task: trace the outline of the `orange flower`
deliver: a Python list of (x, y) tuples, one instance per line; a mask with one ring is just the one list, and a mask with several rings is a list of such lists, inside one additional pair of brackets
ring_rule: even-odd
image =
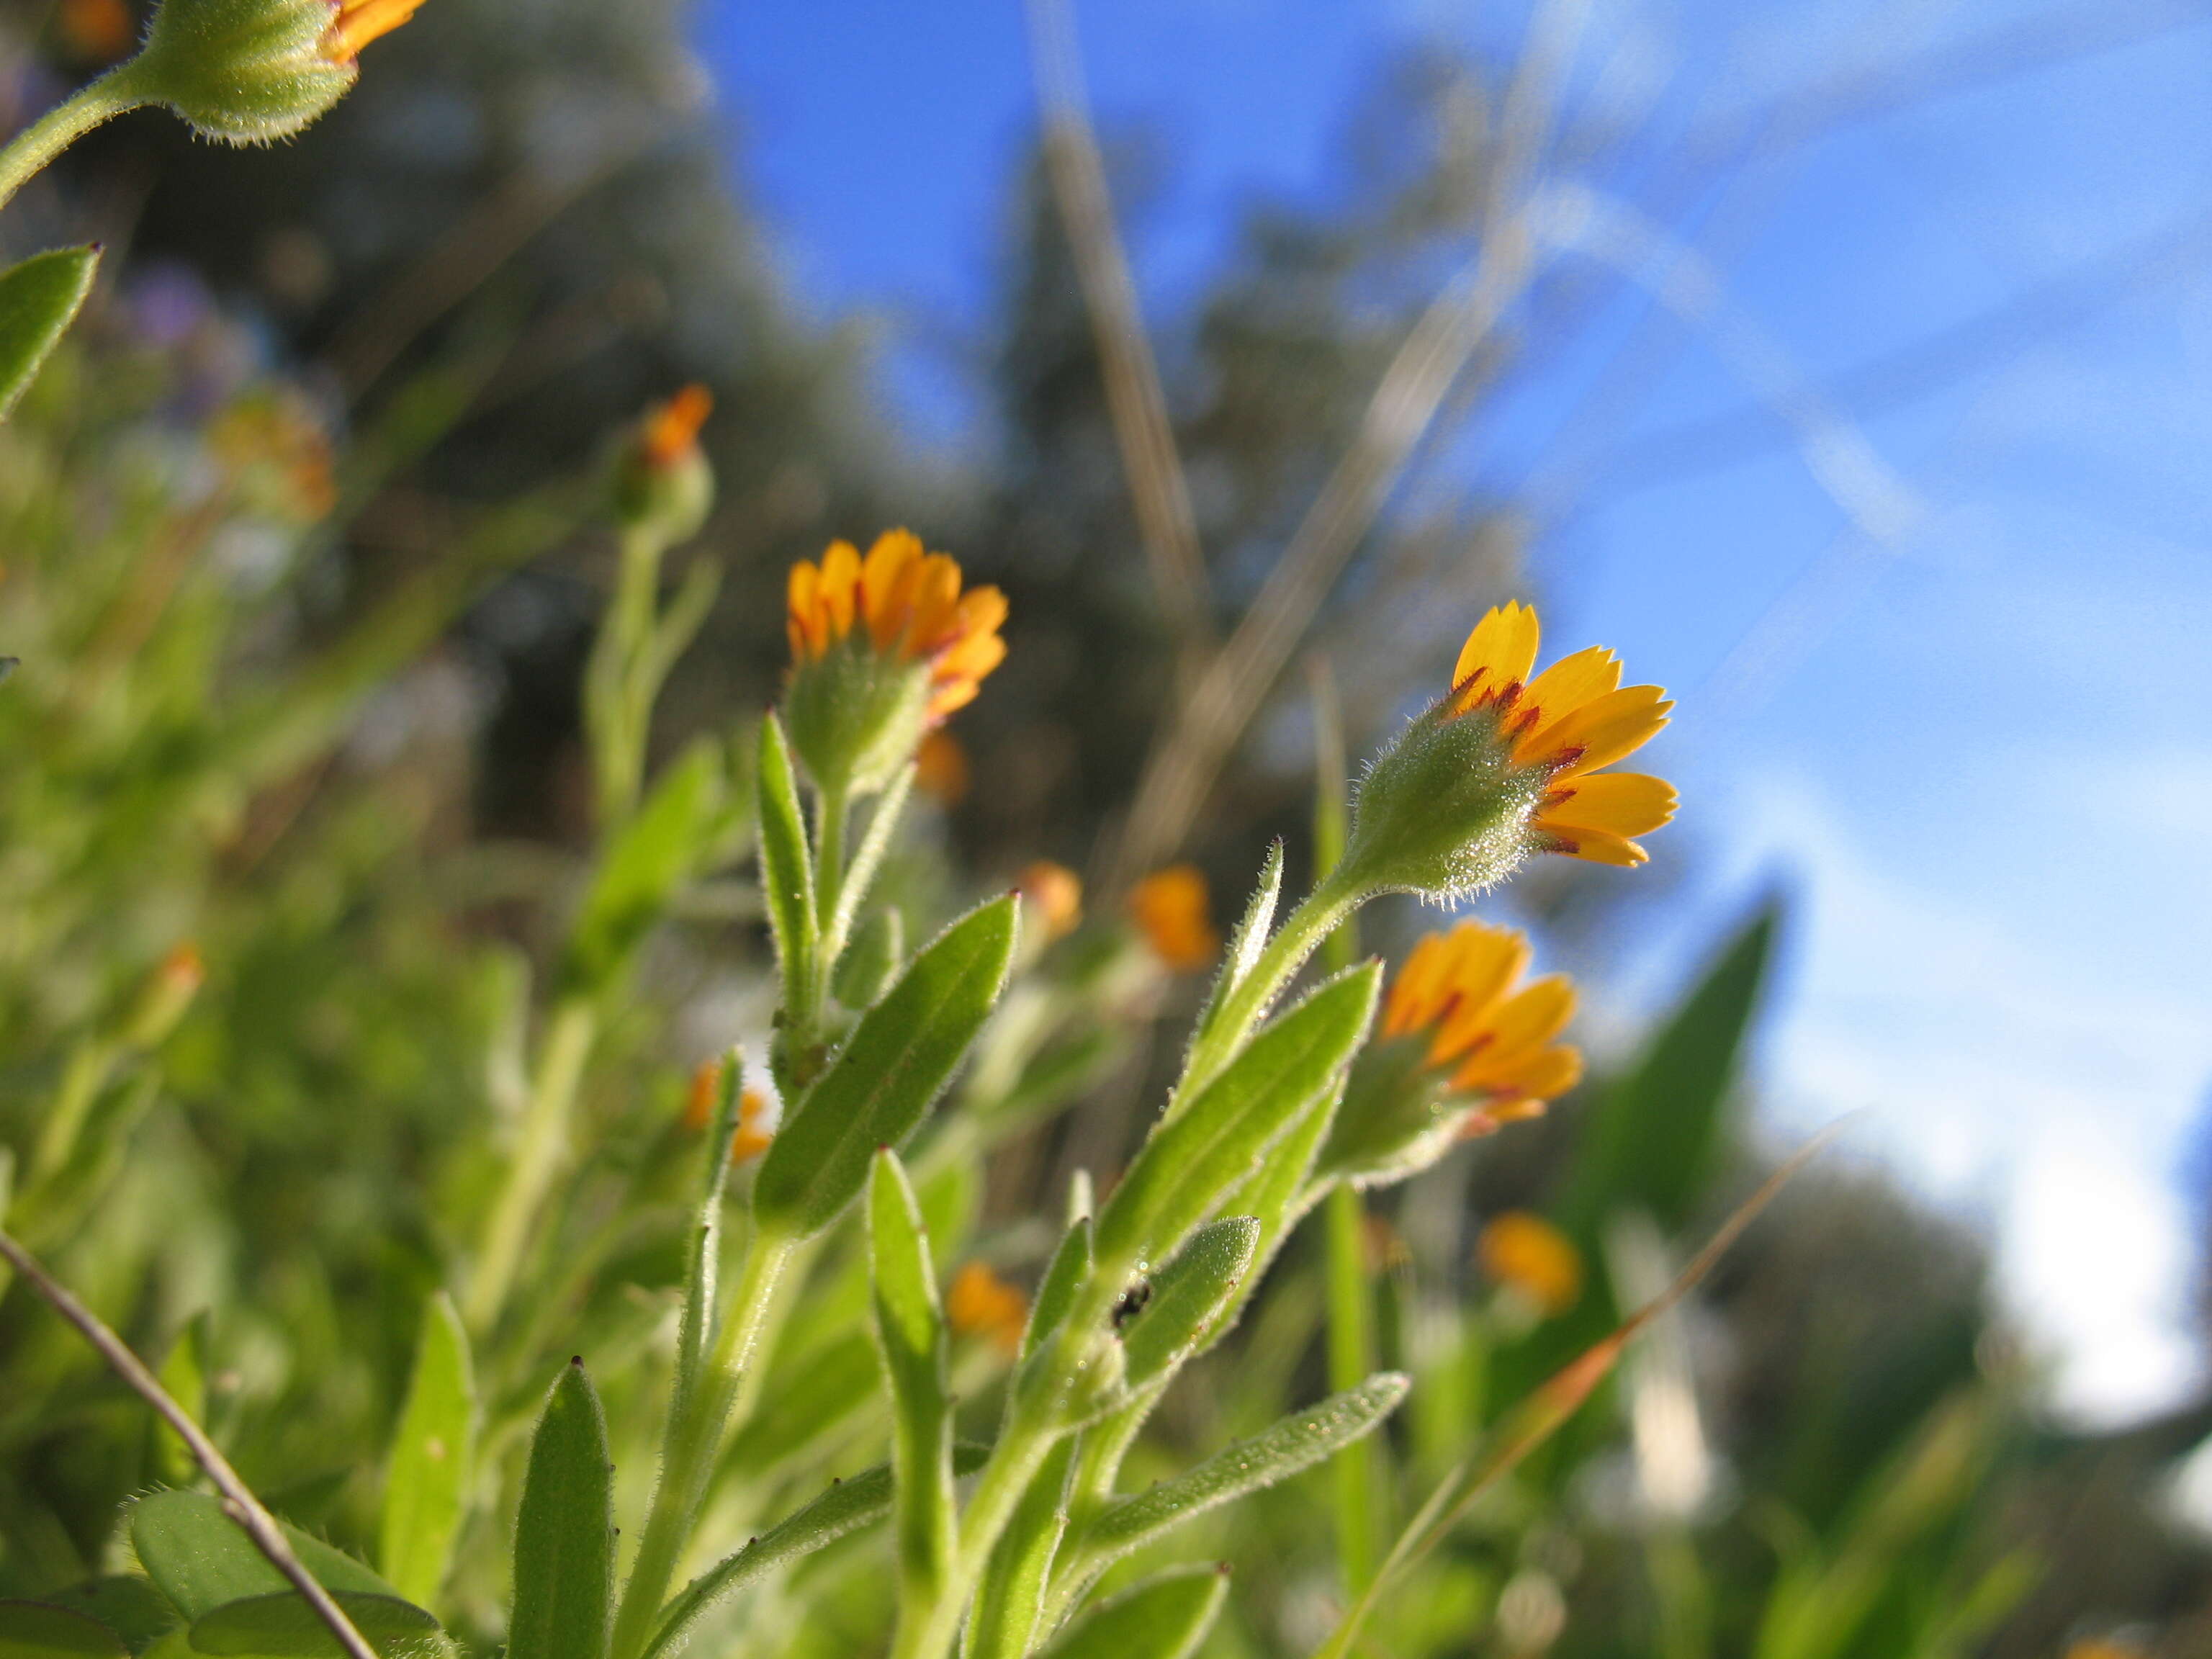
[(1633, 838), (1657, 829), (1671, 819), (1677, 800), (1672, 787), (1656, 777), (1636, 774), (1595, 774), (1642, 746), (1664, 726), (1672, 706), (1656, 685), (1620, 687), (1621, 665), (1612, 651), (1595, 646), (1567, 656), (1530, 679), (1538, 648), (1539, 626), (1535, 611), (1516, 602), (1488, 612), (1472, 631), (1456, 663), (1447, 715), (1453, 719), (1490, 708), (1510, 746), (1511, 767), (1548, 771), (1552, 785), (1540, 799), (1532, 826), (1540, 849), (1618, 866), (1640, 866), (1648, 856)]
[(1501, 1212), (1484, 1226), (1478, 1238), (1477, 1256), (1484, 1273), (1495, 1282), (1521, 1292), (1547, 1315), (1555, 1316), (1571, 1310), (1579, 1299), (1583, 1283), (1583, 1262), (1575, 1245), (1554, 1224), (1528, 1211)]
[(703, 386), (695, 383), (684, 386), (668, 400), (648, 412), (644, 423), (640, 445), (641, 456), (648, 467), (662, 471), (674, 467), (696, 452), (697, 434), (714, 406), (712, 393)]
[(362, 48), (410, 21), (421, 0), (339, 0), (332, 20), (324, 35), (321, 46), (322, 54), (333, 63), (351, 64)]
[(80, 57), (102, 64), (123, 57), (134, 43), (135, 33), (131, 14), (123, 0), (64, 0), (57, 17), (60, 32), (72, 50)]
[(1168, 968), (1177, 972), (1199, 972), (1211, 965), (1218, 954), (1222, 939), (1211, 919), (1208, 886), (1202, 872), (1193, 864), (1167, 866), (1137, 882), (1127, 900), (1129, 913), (1155, 953)]
[(1018, 1354), (1027, 1316), (1027, 1304), (1022, 1293), (981, 1262), (970, 1260), (957, 1271), (946, 1295), (946, 1316), (954, 1332), (959, 1334), (987, 1334), (1009, 1358)]
[(915, 755), (916, 774), (915, 787), (947, 808), (957, 805), (967, 794), (970, 781), (970, 767), (965, 746), (952, 733), (940, 729), (929, 732), (923, 738)]
[(925, 552), (921, 541), (905, 530), (894, 530), (878, 538), (864, 559), (850, 542), (832, 543), (819, 566), (802, 559), (790, 571), (787, 605), (787, 632), (796, 667), (819, 659), (848, 637), (858, 637), (878, 654), (929, 664), (928, 720), (937, 724), (975, 698), (981, 681), (1003, 660), (1006, 648), (998, 632), (1006, 616), (1006, 597), (995, 586), (962, 590), (961, 567), (947, 555)]
[(1504, 1123), (1540, 1115), (1547, 1102), (1565, 1092), (1581, 1076), (1581, 1056), (1574, 1048), (1553, 1042), (1571, 1017), (1576, 994), (1565, 975), (1553, 975), (1519, 985), (1531, 961), (1528, 941), (1518, 933), (1468, 920), (1444, 933), (1432, 933), (1418, 942), (1392, 984), (1383, 1011), (1382, 1034), (1384, 1039), (1428, 1032), (1427, 1066), (1449, 1069), (1452, 1089), (1483, 1097), (1484, 1105), (1468, 1122), (1468, 1134), (1488, 1133)]
[[(730, 1156), (732, 1164), (742, 1164), (766, 1151), (773, 1135), (757, 1126), (769, 1109), (766, 1097), (757, 1089), (745, 1088), (738, 1097), (738, 1123), (732, 1135)], [(702, 1133), (710, 1125), (721, 1085), (723, 1060), (711, 1058), (702, 1062), (693, 1074), (683, 1118), (684, 1127), (690, 1133)]]
[(1017, 888), (1039, 916), (1045, 939), (1048, 941), (1064, 937), (1079, 925), (1082, 918), (1082, 883), (1073, 872), (1054, 861), (1039, 860), (1024, 867), (1017, 881)]

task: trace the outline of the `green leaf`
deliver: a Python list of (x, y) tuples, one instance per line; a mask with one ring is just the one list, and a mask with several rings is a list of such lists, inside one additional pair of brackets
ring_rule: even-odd
[(108, 1627), (81, 1613), (58, 1606), (23, 1601), (0, 1601), (0, 1659), (126, 1659), (131, 1650), (119, 1635)]
[(571, 1362), (551, 1390), (532, 1443), (520, 1500), (514, 1555), (514, 1589), (507, 1650), (509, 1659), (601, 1659), (606, 1646), (613, 1566), (613, 1540), (607, 1431), (600, 1402), (580, 1363)]
[(145, 1577), (118, 1573), (41, 1595), (40, 1601), (88, 1617), (119, 1635), (132, 1653), (142, 1651), (158, 1637), (179, 1626), (177, 1611)]
[(1309, 1469), (1376, 1427), (1401, 1402), (1411, 1384), (1403, 1374), (1385, 1372), (1299, 1413), (1281, 1419), (1249, 1440), (1231, 1445), (1181, 1475), (1109, 1504), (1088, 1528), (1079, 1545), (1084, 1569), (1094, 1572), (1157, 1539), (1188, 1519)]
[(0, 274), (0, 421), (11, 412), (79, 311), (92, 286), (102, 250), (95, 244), (36, 254)]
[(1076, 1220), (1067, 1230), (1038, 1284), (1022, 1341), (1020, 1358), (1025, 1361), (1039, 1350), (1065, 1319), (1092, 1273), (1094, 1224), (1087, 1214)]
[[(188, 1621), (226, 1603), (258, 1595), (294, 1593), (291, 1585), (226, 1512), (220, 1500), (204, 1493), (162, 1490), (137, 1500), (131, 1508), (131, 1540), (141, 1565), (155, 1585)], [(368, 1568), (331, 1546), (288, 1526), (285, 1533), (302, 1565), (329, 1590), (395, 1596), (396, 1589)]]
[(1041, 1653), (1041, 1659), (1187, 1659), (1194, 1653), (1219, 1611), (1226, 1592), (1226, 1569), (1188, 1566), (1164, 1572), (1104, 1602), (1075, 1621)]
[[(854, 915), (871, 889), (905, 810), (919, 768), (910, 762), (896, 773), (874, 803), (864, 836), (843, 875), (836, 908), (827, 933), (828, 948), (841, 949), (851, 929)], [(841, 997), (850, 1006), (865, 1006)]]
[(561, 988), (567, 994), (589, 995), (605, 988), (626, 969), (647, 933), (662, 919), (677, 890), (710, 858), (729, 831), (725, 758), (718, 744), (702, 737), (660, 773), (635, 815), (623, 827), (604, 854), (578, 914), (561, 973)]
[(777, 1380), (788, 1384), (770, 1395), (736, 1435), (723, 1461), (725, 1468), (743, 1472), (747, 1478), (763, 1478), (812, 1449), (880, 1396), (883, 1367), (873, 1339), (865, 1330), (854, 1329), (805, 1352), (787, 1373), (780, 1367)]
[(1642, 1208), (1668, 1230), (1686, 1224), (1705, 1185), (1747, 1033), (1765, 980), (1781, 908), (1771, 902), (1735, 936), (1681, 1007), (1650, 1042), (1631, 1072), (1608, 1091), (1590, 1119), (1563, 1210), (1561, 1222), (1587, 1249), (1595, 1248), (1604, 1217), (1620, 1208)]
[(1284, 872), (1284, 843), (1279, 837), (1271, 843), (1258, 884), (1239, 924), (1233, 932), (1222, 967), (1199, 1019), (1195, 1031), (1201, 1036), (1212, 1028), (1235, 988), (1248, 975), (1267, 942), (1279, 897)]
[(904, 957), (904, 930), (902, 912), (895, 906), (886, 906), (869, 913), (842, 953), (833, 973), (833, 990), (838, 1000), (849, 1009), (865, 1009), (879, 999), (894, 978)]
[[(251, 1659), (344, 1659), (345, 1650), (316, 1610), (295, 1590), (229, 1602), (196, 1619), (190, 1630), (190, 1644), (195, 1653)], [(341, 1591), (332, 1597), (380, 1655), (422, 1656), (448, 1650), (436, 1638), (438, 1624), (427, 1611), (393, 1597)]]
[(380, 1559), (386, 1575), (404, 1596), (422, 1603), (436, 1599), (465, 1512), (466, 1493), (473, 1469), (476, 1399), (467, 1335), (451, 1298), (441, 1290), (425, 1303), (411, 1379), (390, 1454), (380, 1530)]
[(763, 719), (756, 775), (758, 853), (764, 902), (771, 927), (787, 1009), (811, 994), (819, 945), (811, 856), (789, 750), (780, 723), (772, 711)]
[(1187, 1109), (1157, 1125), (1100, 1214), (1097, 1238), (1098, 1260), (1116, 1270), (1171, 1250), (1249, 1175), (1268, 1146), (1337, 1087), (1340, 1074), (1365, 1036), (1376, 1000), (1380, 968), (1371, 962), (1330, 979), (1263, 1029)]
[[(700, 1622), (720, 1603), (775, 1568), (813, 1553), (884, 1518), (890, 1511), (894, 1485), (889, 1468), (878, 1465), (854, 1478), (834, 1483), (827, 1492), (693, 1580), (668, 1607), (643, 1659), (666, 1659), (687, 1644)], [(957, 1476), (973, 1473), (988, 1459), (989, 1448), (963, 1443), (954, 1448), (953, 1468)]]
[(947, 1379), (949, 1341), (920, 1211), (896, 1154), (886, 1149), (876, 1154), (870, 1183), (868, 1235), (877, 1338), (891, 1397), (896, 1553), (902, 1581), (915, 1595), (929, 1596), (945, 1581), (951, 1563), (955, 1512), (951, 1460), (951, 1406)]
[(1070, 1479), (1079, 1437), (1068, 1435), (1057, 1441), (1032, 1480), (987, 1562), (969, 1623), (963, 1659), (1020, 1659), (1030, 1651), (1054, 1559), (1068, 1521)]
[[(195, 1421), (204, 1421), (206, 1410), (205, 1378), (209, 1364), (210, 1316), (204, 1309), (183, 1328), (159, 1372), (159, 1380), (172, 1399)], [(198, 1464), (183, 1439), (158, 1415), (155, 1420), (155, 1454), (162, 1480), (180, 1485), (196, 1478)]]
[(984, 904), (950, 927), (919, 954), (896, 986), (861, 1018), (830, 1068), (804, 1095), (772, 1143), (756, 1179), (753, 1207), (763, 1229), (804, 1237), (826, 1227), (859, 1192), (876, 1148), (901, 1145), (948, 1083), (1000, 994), (1011, 961), (1017, 925), (1016, 901), (1007, 896)]
[(1152, 1295), (1123, 1330), (1127, 1386), (1137, 1390), (1165, 1376), (1186, 1360), (1250, 1270), (1262, 1235), (1260, 1221), (1249, 1216), (1213, 1221), (1198, 1229), (1171, 1261), (1152, 1278)]

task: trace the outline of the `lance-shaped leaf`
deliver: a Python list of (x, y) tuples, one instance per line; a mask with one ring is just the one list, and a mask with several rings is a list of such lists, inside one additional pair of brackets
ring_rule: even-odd
[(514, 1551), (514, 1595), (507, 1651), (510, 1659), (602, 1659), (607, 1641), (613, 1565), (611, 1480), (607, 1432), (601, 1404), (580, 1363), (567, 1366), (551, 1390), (532, 1439), (521, 1494)]
[[(164, 1633), (179, 1627), (179, 1613), (148, 1579), (133, 1575), (116, 1574), (93, 1579), (58, 1591), (44, 1592), (39, 1601), (76, 1613), (115, 1632), (132, 1653), (141, 1652)], [(5, 1615), (0, 1613), (0, 1628), (5, 1628)]]
[(970, 1618), (963, 1659), (1021, 1659), (1030, 1651), (1054, 1561), (1068, 1521), (1070, 1475), (1078, 1443), (1077, 1437), (1068, 1435), (1057, 1441), (1034, 1477), (988, 1559)]
[(805, 1351), (787, 1376), (780, 1372), (771, 1393), (733, 1438), (722, 1462), (726, 1471), (742, 1471), (747, 1478), (763, 1479), (816, 1450), (881, 1397), (882, 1366), (873, 1339), (864, 1330), (857, 1328)]
[[(159, 1378), (164, 1389), (193, 1421), (206, 1420), (206, 1378), (210, 1366), (211, 1319), (204, 1309), (186, 1323), (162, 1364)], [(164, 1480), (181, 1486), (197, 1477), (198, 1464), (190, 1449), (165, 1419), (157, 1419), (155, 1434), (157, 1466)]]
[(53, 1604), (0, 1600), (0, 1659), (127, 1659), (131, 1650), (118, 1632), (84, 1615)]
[(8, 417), (66, 331), (89, 293), (100, 257), (101, 249), (94, 244), (36, 254), (0, 274), (0, 421)]
[[(780, 1566), (808, 1555), (884, 1518), (890, 1511), (893, 1479), (888, 1467), (878, 1466), (857, 1476), (832, 1484), (827, 1492), (693, 1580), (667, 1607), (643, 1659), (667, 1659), (687, 1645), (708, 1614), (723, 1601)], [(954, 1448), (953, 1466), (956, 1475), (972, 1474), (988, 1459), (989, 1448), (964, 1443)]]
[(868, 1236), (873, 1291), (874, 1328), (891, 1397), (896, 1547), (902, 1578), (910, 1595), (933, 1596), (950, 1568), (955, 1513), (951, 1456), (951, 1405), (947, 1378), (949, 1340), (919, 1207), (896, 1154), (885, 1148), (875, 1157), (870, 1183)]
[(473, 1470), (476, 1400), (467, 1336), (451, 1297), (441, 1291), (425, 1304), (413, 1371), (391, 1454), (381, 1515), (379, 1555), (386, 1574), (404, 1596), (423, 1603), (436, 1599), (465, 1512), (466, 1491)]
[(1247, 1216), (1220, 1219), (1200, 1227), (1166, 1267), (1152, 1276), (1150, 1297), (1123, 1331), (1127, 1386), (1137, 1390), (1164, 1378), (1187, 1359), (1252, 1267), (1262, 1232), (1258, 1219)]
[(1093, 1262), (1093, 1224), (1089, 1215), (1082, 1215), (1071, 1224), (1038, 1283), (1022, 1340), (1021, 1358), (1028, 1360), (1056, 1331), (1091, 1277)]
[(1095, 1573), (1193, 1517), (1310, 1468), (1376, 1427), (1404, 1400), (1411, 1381), (1401, 1373), (1381, 1373), (1359, 1386), (1274, 1424), (1251, 1439), (1231, 1446), (1179, 1476), (1109, 1504), (1086, 1530), (1078, 1547), (1081, 1571)]
[(1279, 838), (1271, 844), (1257, 885), (1243, 915), (1231, 935), (1222, 967), (1197, 1024), (1197, 1033), (1202, 1036), (1213, 1026), (1221, 1009), (1238, 984), (1249, 974), (1268, 939), (1279, 897), (1284, 872), (1284, 842)]
[(764, 1231), (801, 1237), (826, 1227), (860, 1191), (876, 1148), (902, 1145), (949, 1082), (1003, 988), (1015, 940), (1018, 909), (1011, 895), (982, 905), (949, 927), (918, 955), (895, 987), (862, 1017), (835, 1061), (798, 1103), (764, 1158), (753, 1189), (756, 1217)]
[(1081, 1616), (1042, 1652), (1040, 1659), (1185, 1659), (1196, 1650), (1218, 1613), (1226, 1593), (1226, 1569), (1207, 1567), (1175, 1569), (1150, 1578)]
[[(194, 1653), (248, 1659), (344, 1659), (345, 1651), (316, 1610), (297, 1592), (287, 1591), (230, 1602), (210, 1611), (193, 1622), (188, 1635)], [(431, 1659), (451, 1650), (440, 1638), (436, 1621), (425, 1610), (394, 1597), (340, 1590), (332, 1596), (374, 1650), (389, 1659)]]
[(904, 930), (902, 913), (896, 906), (884, 906), (871, 912), (865, 917), (839, 958), (833, 974), (833, 990), (838, 1000), (848, 1008), (863, 1009), (873, 1004), (890, 984), (904, 957)]
[(756, 776), (759, 864), (763, 893), (787, 1008), (795, 998), (809, 998), (819, 943), (811, 857), (790, 754), (780, 722), (772, 712), (763, 720)]
[(1380, 969), (1370, 963), (1334, 977), (1260, 1031), (1231, 1064), (1182, 1111), (1157, 1126), (1099, 1216), (1098, 1260), (1115, 1269), (1170, 1251), (1248, 1176), (1268, 1146), (1336, 1088), (1340, 1075), (1365, 1036), (1375, 1003)]

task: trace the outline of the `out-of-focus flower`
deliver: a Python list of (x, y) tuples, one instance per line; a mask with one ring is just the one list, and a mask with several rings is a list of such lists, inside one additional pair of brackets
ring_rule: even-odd
[(1218, 955), (1222, 939), (1211, 917), (1209, 889), (1203, 873), (1193, 864), (1176, 864), (1152, 872), (1135, 884), (1127, 900), (1128, 912), (1155, 954), (1174, 972), (1200, 972), (1211, 965)]
[(111, 63), (123, 57), (133, 45), (135, 38), (133, 17), (124, 0), (64, 0), (57, 16), (57, 26), (62, 38), (72, 53), (79, 58), (99, 64)]
[(1547, 1102), (1567, 1091), (1580, 1078), (1583, 1062), (1577, 1048), (1553, 1042), (1574, 1012), (1575, 994), (1571, 980), (1558, 974), (1519, 985), (1531, 958), (1527, 939), (1518, 933), (1468, 920), (1447, 932), (1429, 933), (1416, 945), (1388, 993), (1381, 1030), (1383, 1040), (1416, 1035), (1425, 1036), (1425, 1066), (1446, 1073), (1451, 1092), (1479, 1096), (1483, 1103), (1463, 1131), (1473, 1135), (1541, 1113)]
[(960, 1267), (947, 1291), (945, 1307), (949, 1324), (956, 1334), (987, 1335), (1007, 1357), (1018, 1355), (1027, 1316), (1027, 1302), (1018, 1289), (1001, 1279), (982, 1262), (970, 1260)]
[(972, 772), (966, 748), (951, 732), (939, 729), (925, 733), (915, 755), (916, 769), (915, 787), (945, 808), (957, 805), (968, 793)]
[(208, 447), (234, 479), (248, 487), (249, 498), (268, 505), (276, 514), (297, 523), (315, 523), (328, 516), (338, 501), (332, 445), (325, 431), (291, 396), (250, 394), (230, 405), (209, 426)]
[(899, 529), (880, 536), (864, 559), (849, 542), (833, 543), (819, 565), (801, 560), (791, 569), (787, 627), (793, 659), (786, 710), (793, 746), (820, 787), (832, 793), (862, 793), (879, 787), (915, 752), (925, 732), (969, 702), (1006, 652), (998, 631), (1006, 615), (1006, 599), (994, 586), (963, 590), (961, 567), (944, 553), (928, 553), (912, 533)]
[(1492, 1281), (1523, 1295), (1548, 1316), (1571, 1310), (1580, 1299), (1583, 1277), (1583, 1260), (1573, 1243), (1554, 1224), (1528, 1211), (1506, 1211), (1485, 1224), (1478, 1238), (1476, 1255), (1482, 1271)]
[[(758, 1089), (746, 1088), (739, 1095), (737, 1122), (732, 1136), (730, 1155), (732, 1164), (743, 1164), (764, 1152), (773, 1139), (772, 1133), (760, 1127), (768, 1112), (768, 1099)], [(725, 1060), (709, 1057), (694, 1071), (682, 1121), (689, 1133), (703, 1133), (711, 1124), (722, 1083)]]
[(1040, 934), (1047, 941), (1059, 939), (1073, 931), (1082, 921), (1082, 883), (1073, 872), (1054, 861), (1042, 860), (1031, 862), (1020, 872), (1016, 885), (1037, 923)]
[(614, 491), (616, 514), (625, 526), (647, 532), (662, 547), (672, 546), (697, 534), (711, 509), (715, 489), (712, 471), (696, 440), (714, 404), (712, 394), (705, 386), (691, 383), (647, 410), (620, 449), (615, 471)]
[(2067, 1650), (2065, 1659), (2149, 1659), (2145, 1650), (2133, 1644), (2108, 1638), (2097, 1638), (2073, 1643)]
[(1673, 815), (1674, 792), (1656, 777), (1600, 771), (1643, 745), (1664, 726), (1670, 705), (1656, 685), (1621, 687), (1619, 659), (1601, 647), (1576, 653), (1530, 679), (1540, 639), (1534, 611), (1516, 603), (1490, 611), (1471, 633), (1456, 664), (1453, 686), (1378, 758), (1357, 791), (1352, 839), (1341, 870), (1364, 890), (1401, 890), (1448, 900), (1495, 884), (1530, 853), (1552, 852), (1626, 866), (1645, 861), (1634, 838), (1662, 825)]

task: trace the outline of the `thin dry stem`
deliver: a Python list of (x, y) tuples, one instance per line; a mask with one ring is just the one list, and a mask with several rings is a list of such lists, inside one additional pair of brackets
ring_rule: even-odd
[(372, 1648), (340, 1606), (299, 1560), (274, 1516), (258, 1501), (213, 1442), (121, 1340), (9, 1235), (0, 1231), (0, 1253), (80, 1333), (133, 1390), (147, 1401), (185, 1443), (222, 1496), (223, 1510), (276, 1569), (300, 1591), (351, 1659), (379, 1659)]

